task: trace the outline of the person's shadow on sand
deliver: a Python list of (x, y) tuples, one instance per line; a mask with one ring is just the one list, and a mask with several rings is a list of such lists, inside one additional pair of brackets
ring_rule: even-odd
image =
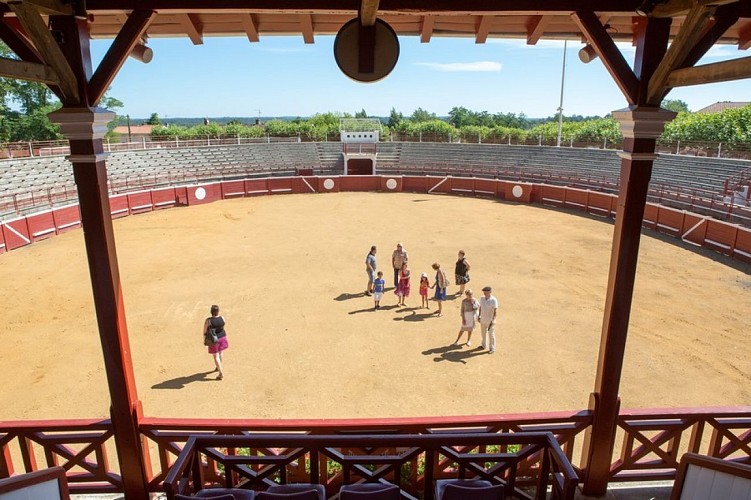
[(470, 350), (461, 350), (461, 346), (457, 345), (451, 345), (430, 349), (421, 353), (424, 355), (436, 354), (440, 353), (440, 356), (434, 357), (432, 361), (437, 362), (446, 361), (458, 363), (467, 364), (467, 359), (474, 357), (483, 355), (487, 353), (487, 351), (483, 351), (480, 346)]
[(408, 312), (410, 313), (402, 317), (393, 317), (394, 321), (423, 321), (428, 318), (435, 316), (435, 313), (431, 312), (425, 313), (418, 313), (414, 310), (418, 308), (405, 308), (407, 309), (402, 309), (396, 312)]
[(216, 380), (214, 379), (206, 377), (216, 370), (212, 370), (213, 371), (199, 372), (192, 375), (179, 377), (161, 382), (152, 386), (151, 389), (183, 389), (187, 384), (195, 382), (212, 381)]
[(361, 292), (359, 293), (343, 293), (333, 299), (333, 300), (338, 301), (344, 301), (356, 298), (366, 297), (366, 293), (365, 292)]

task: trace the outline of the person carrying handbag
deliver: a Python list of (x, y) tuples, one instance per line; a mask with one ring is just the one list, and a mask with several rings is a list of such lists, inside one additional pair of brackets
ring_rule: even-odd
[[(219, 309), (218, 305), (212, 305), (210, 310), (211, 316), (205, 320), (203, 330), (204, 343), (208, 345), (208, 353), (212, 355), (215, 363), (215, 371), (220, 372), (216, 380), (223, 380), (224, 376), (222, 361), (222, 352), (228, 348), (228, 341), (226, 332), (224, 328), (225, 324), (224, 318), (219, 315)], [(212, 332), (216, 337), (216, 342), (212, 343), (213, 339)], [(209, 341), (206, 339), (212, 339)]]

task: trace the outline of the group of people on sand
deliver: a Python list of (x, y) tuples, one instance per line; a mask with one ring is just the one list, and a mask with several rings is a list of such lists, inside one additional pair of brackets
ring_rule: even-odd
[[(473, 291), (464, 288), (470, 280), (469, 274), (470, 266), (464, 251), (460, 249), (455, 267), (455, 280), (459, 287), (458, 295), (466, 295), (461, 304), (460, 312), (462, 324), (457, 338), (453, 345), (459, 345), (463, 332), (468, 332), (466, 345), (471, 347), (471, 337), (477, 323), (481, 325), (482, 339), (481, 348), (488, 350), (491, 354), (495, 352), (495, 327), (498, 304), (497, 299), (493, 296), (491, 287), (487, 286), (483, 288), (483, 297), (478, 301), (473, 296)], [(405, 306), (405, 299), (410, 296), (411, 284), (411, 274), (408, 253), (401, 243), (397, 243), (396, 248), (392, 253), (392, 262), (394, 286), (394, 292), (397, 297), (397, 306)], [(429, 289), (435, 289), (433, 297), (438, 306), (436, 314), (442, 316), (442, 305), (447, 297), (448, 278), (438, 262), (433, 262), (432, 269), (436, 272), (432, 285), (426, 272), (420, 273), (419, 294), (421, 298), (421, 306), (430, 309), (428, 294)], [(377, 270), (377, 247), (373, 244), (365, 260), (368, 282), (365, 295), (374, 297), (374, 310), (381, 309), (381, 301), (386, 288), (383, 272)]]

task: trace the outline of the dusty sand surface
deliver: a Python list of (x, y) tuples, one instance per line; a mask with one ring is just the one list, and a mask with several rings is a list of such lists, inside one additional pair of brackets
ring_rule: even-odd
[[(609, 222), (529, 205), (506, 204), (491, 200), (415, 194), (342, 193), (264, 197), (223, 201), (199, 207), (166, 210), (117, 220), (115, 226), (126, 311), (138, 389), (147, 416), (269, 418), (453, 415), (585, 409), (594, 381), (613, 227)], [(750, 269), (702, 250), (694, 251), (649, 235), (643, 237), (621, 393), (624, 408), (751, 404), (751, 282)], [(0, 270), (5, 318), (0, 325), (3, 348), (0, 352), (0, 419), (38, 419), (107, 416), (108, 396), (81, 231), (74, 231), (0, 256)], [(465, 347), (451, 349), (460, 323), (457, 299), (447, 301), (441, 319), (421, 309), (415, 282), (406, 308), (393, 308), (397, 297), (387, 291), (380, 311), (372, 311), (372, 299), (362, 295), (366, 282), (364, 259), (371, 244), (379, 245), (378, 264), (390, 280), (390, 255), (397, 241), (405, 243), (415, 277), (439, 260), (452, 278), (457, 249), (465, 249), (472, 266), (470, 288), (492, 285), (500, 302), (497, 354), (492, 355)], [(211, 304), (218, 302), (227, 321), (230, 345), (225, 357), (226, 380), (214, 381), (213, 364), (201, 341), (201, 326)], [(479, 344), (479, 330), (473, 337), (473, 348)]]

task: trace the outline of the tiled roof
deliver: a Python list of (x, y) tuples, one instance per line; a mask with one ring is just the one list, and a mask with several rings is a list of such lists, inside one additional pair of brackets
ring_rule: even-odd
[(751, 102), (740, 102), (724, 101), (722, 102), (717, 102), (708, 106), (697, 111), (697, 113), (717, 113), (725, 110), (726, 109), (732, 109), (744, 107), (751, 104)]

